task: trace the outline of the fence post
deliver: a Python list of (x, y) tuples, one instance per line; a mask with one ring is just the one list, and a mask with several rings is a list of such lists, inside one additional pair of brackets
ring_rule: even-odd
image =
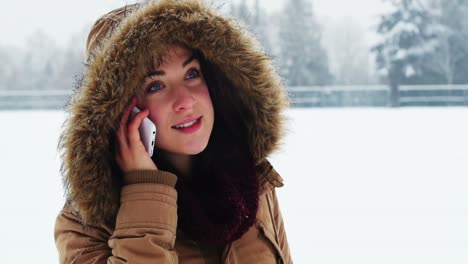
[(399, 88), (398, 84), (391, 84), (390, 87), (390, 92), (389, 97), (390, 102), (389, 102), (391, 107), (399, 107), (400, 105), (400, 97)]
[(402, 80), (403, 73), (402, 72), (402, 67), (400, 62), (394, 62), (396, 63), (392, 64), (389, 70), (389, 74), (388, 79), (390, 88), (389, 101), (389, 105), (392, 107), (399, 107), (400, 105), (399, 98), (400, 100), (399, 88), (400, 80)]

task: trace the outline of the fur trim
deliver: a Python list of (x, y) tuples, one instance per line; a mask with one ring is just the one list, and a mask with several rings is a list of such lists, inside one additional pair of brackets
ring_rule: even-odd
[(69, 115), (65, 123), (59, 146), (63, 158), (62, 171), (66, 193), (85, 223), (99, 223), (113, 221), (119, 206), (120, 179), (116, 173), (112, 142), (113, 133), (124, 109), (135, 95), (139, 96), (141, 81), (152, 64), (152, 59), (159, 59), (163, 57), (169, 45), (178, 44), (201, 50), (206, 58), (221, 69), (239, 91), (243, 105), (247, 105), (255, 122), (248, 127), (249, 140), (252, 154), (258, 164), (278, 147), (282, 134), (284, 119), (281, 113), (288, 105), (287, 97), (281, 81), (272, 64), (271, 58), (266, 55), (253, 37), (236, 21), (222, 16), (215, 10), (201, 2), (190, 0), (163, 0), (140, 5), (135, 11), (128, 12), (123, 19), (90, 55), (82, 80), (77, 84), (77, 88), (69, 104)]

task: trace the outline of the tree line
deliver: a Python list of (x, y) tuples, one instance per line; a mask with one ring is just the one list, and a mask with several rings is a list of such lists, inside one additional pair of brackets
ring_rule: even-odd
[(377, 30), (382, 37), (382, 41), (371, 50), (376, 53), (377, 66), (386, 82), (390, 85), (391, 97), (391, 104), (397, 107), (399, 95), (399, 85), (418, 84), (466, 84), (468, 80), (468, 20), (468, 0), (390, 0), (393, 10), (381, 17)]
[[(382, 0), (392, 7), (390, 11), (382, 15), (375, 31), (381, 39), (372, 47), (366, 46), (363, 37), (365, 30), (351, 20), (344, 19), (332, 24), (320, 20), (314, 12), (312, 0), (285, 0), (282, 9), (274, 13), (268, 13), (260, 5), (258, 0), (251, 1), (241, 0), (222, 10), (244, 23), (247, 27), (259, 40), (267, 53), (273, 57), (278, 70), (287, 86), (345, 85), (362, 85), (380, 83), (389, 84), (395, 92), (399, 85), (414, 84), (463, 84), (468, 82), (468, 38), (468, 0)], [(21, 90), (72, 89), (75, 76), (79, 75), (84, 63), (85, 32), (75, 34), (66, 45), (59, 46), (48, 34), (36, 32), (26, 43), (24, 48), (0, 46), (0, 89), (7, 90)]]

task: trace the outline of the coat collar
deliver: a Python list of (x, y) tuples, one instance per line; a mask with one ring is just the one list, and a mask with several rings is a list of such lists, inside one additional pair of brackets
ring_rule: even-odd
[(278, 188), (283, 186), (283, 179), (273, 167), (268, 160), (266, 160), (263, 162), (258, 166), (260, 179), (260, 185), (259, 194), (262, 195), (268, 192), (273, 190), (274, 188)]

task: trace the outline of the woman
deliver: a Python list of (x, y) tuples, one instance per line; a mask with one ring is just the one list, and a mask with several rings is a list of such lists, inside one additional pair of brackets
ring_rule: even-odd
[[(261, 50), (253, 38), (232, 20), (221, 16), (214, 10), (200, 2), (164, 0), (120, 8), (105, 15), (96, 22), (89, 35), (87, 49), (87, 67), (71, 101), (60, 144), (63, 160), (62, 170), (68, 200), (56, 219), (55, 238), (61, 263), (292, 263), (282, 218), (278, 205), (275, 188), (282, 186), (282, 180), (266, 159), (277, 147), (282, 134), (283, 112), (288, 103), (281, 83), (269, 59)], [(148, 155), (141, 141), (138, 128), (146, 116), (158, 127), (153, 158)], [(129, 113), (135, 105), (142, 110), (132, 120)]]

